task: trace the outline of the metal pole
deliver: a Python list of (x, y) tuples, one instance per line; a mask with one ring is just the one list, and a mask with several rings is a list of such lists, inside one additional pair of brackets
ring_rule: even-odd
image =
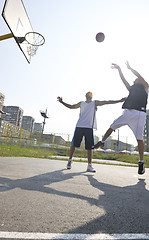
[(0, 36), (0, 41), (8, 39), (13, 37), (13, 34), (11, 33), (8, 34)]

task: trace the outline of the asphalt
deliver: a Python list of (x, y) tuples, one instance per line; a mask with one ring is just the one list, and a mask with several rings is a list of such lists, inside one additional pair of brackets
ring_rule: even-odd
[(66, 169), (66, 161), (53, 160), (47, 159), (23, 158), (19, 158), (0, 157), (0, 232), (6, 231), (13, 232), (26, 232), (84, 234), (91, 234), (104, 233), (108, 234), (139, 233), (149, 233), (149, 169), (146, 169), (145, 175), (137, 175), (137, 167), (120, 166), (97, 164), (92, 164), (96, 170), (96, 173), (90, 173), (86, 172), (87, 163), (73, 162), (71, 171)]

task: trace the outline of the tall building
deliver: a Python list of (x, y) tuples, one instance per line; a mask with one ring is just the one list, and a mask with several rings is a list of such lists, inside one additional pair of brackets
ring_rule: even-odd
[(34, 132), (42, 132), (42, 123), (36, 123), (35, 121), (34, 126)]
[(35, 119), (33, 117), (29, 116), (23, 116), (22, 124), (22, 128), (31, 132), (32, 132), (32, 131), (34, 127), (34, 123)]
[[(5, 97), (1, 92), (0, 95), (0, 111), (4, 110), (3, 109), (3, 106)], [(0, 112), (0, 117), (1, 119), (1, 115), (2, 115)]]
[(23, 111), (20, 107), (16, 106), (3, 106), (3, 111), (8, 114), (2, 114), (2, 115), (1, 119), (10, 123), (21, 128), (23, 115)]
[(147, 110), (146, 115), (146, 123), (144, 129), (144, 141), (145, 151), (149, 151), (149, 110)]

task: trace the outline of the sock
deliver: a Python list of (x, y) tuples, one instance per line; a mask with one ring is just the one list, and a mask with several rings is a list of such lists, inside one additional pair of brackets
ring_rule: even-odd
[(145, 162), (143, 160), (139, 160), (139, 162)]
[(88, 166), (92, 166), (92, 164), (88, 163)]
[(70, 157), (68, 161), (72, 161), (72, 157), (70, 160)]

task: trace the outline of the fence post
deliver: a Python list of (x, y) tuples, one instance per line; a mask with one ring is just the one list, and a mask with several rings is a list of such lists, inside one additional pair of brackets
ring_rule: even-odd
[(2, 132), (2, 136), (5, 136), (5, 122), (3, 120), (3, 125), (2, 129), (3, 127)]
[(22, 127), (20, 130), (19, 143), (19, 148), (20, 146), (22, 134)]
[(30, 138), (30, 149), (32, 144), (32, 139), (33, 131), (31, 131)]
[(9, 123), (8, 125), (6, 138), (6, 146), (8, 142), (9, 130)]
[(40, 132), (39, 139), (38, 138), (39, 142), (38, 148), (40, 149), (41, 140), (42, 132)]
[(53, 152), (55, 148), (55, 133), (53, 136), (53, 141), (52, 139), (53, 145)]
[(127, 135), (126, 138), (126, 153), (128, 149), (127, 141), (128, 143)]
[(113, 154), (113, 138), (111, 136), (111, 154)]

